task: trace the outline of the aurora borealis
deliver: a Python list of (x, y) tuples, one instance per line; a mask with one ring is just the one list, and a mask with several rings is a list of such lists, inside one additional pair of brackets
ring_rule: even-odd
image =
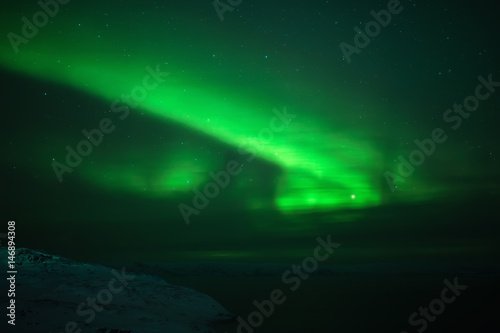
[[(1, 132), (2, 209), (4, 221), (0, 228), (0, 248), (4, 249), (6, 221), (15, 221), (15, 244), (27, 264), (18, 266), (16, 320), (35, 331), (40, 320), (22, 306), (29, 303), (44, 313), (57, 307), (61, 310), (44, 327), (55, 326), (53, 331), (71, 330), (71, 320), (78, 320), (83, 332), (108, 332), (132, 330), (125, 323), (178, 330), (177, 322), (185, 323), (186, 332), (293, 333), (434, 332), (498, 332), (500, 187), (498, 127), (500, 123), (500, 58), (498, 4), (493, 2), (409, 0), (356, 1), (338, 0), (290, 1), (237, 0), (133, 1), (24, 0), (0, 4), (0, 73), (2, 77)], [(137, 284), (127, 289), (126, 300), (120, 290), (109, 304), (105, 296), (111, 269), (138, 275)], [(74, 310), (80, 303), (101, 295), (92, 328)], [(208, 303), (181, 302), (188, 287), (207, 296)], [(206, 309), (222, 321), (216, 325), (198, 319)], [(98, 279), (89, 268), (102, 273)]]
[[(5, 179), (12, 194), (6, 199), (10, 206), (8, 213), (29, 220), (26, 238), (40, 246), (87, 246), (74, 238), (102, 227), (101, 246), (111, 242), (119, 253), (126, 242), (147, 242), (146, 249), (160, 249), (167, 257), (186, 251), (183, 244), (204, 258), (206, 254), (236, 258), (253, 257), (259, 240), (265, 248), (281, 247), (272, 241), (278, 236), (298, 244), (296, 249), (280, 250), (285, 258), (301, 251), (305, 236), (330, 227), (357, 231), (357, 225), (390, 230), (401, 228), (408, 206), (427, 217), (452, 205), (473, 200), (488, 202), (498, 199), (498, 142), (495, 125), (498, 120), (498, 92), (494, 92), (456, 131), (441, 118), (444, 112), (473, 92), (479, 76), (500, 80), (497, 42), (492, 32), (497, 24), (478, 14), (466, 22), (454, 17), (461, 11), (478, 12), (467, 5), (401, 2), (403, 8), (364, 49), (345, 62), (339, 43), (352, 43), (356, 28), (373, 19), (369, 12), (385, 9), (388, 3), (350, 3), (346, 1), (278, 4), (245, 1), (224, 14), (223, 22), (210, 2), (80, 2), (72, 0), (51, 8), (53, 15), (34, 32), (28, 25), (43, 7), (35, 2), (3, 5), (0, 27), (4, 32), (0, 60), (4, 81), (3, 162)], [(449, 138), (394, 190), (383, 175), (388, 171), (397, 175), (400, 159), (419, 147), (413, 142), (431, 137), (435, 128), (442, 128)], [(193, 197), (234, 159), (242, 169), (199, 214), (192, 215), (187, 228), (178, 205), (192, 205)], [(49, 245), (38, 239), (34, 230), (60, 230), (62, 236)], [(67, 154), (78, 154), (78, 149), (93, 150), (68, 166)], [(478, 235), (463, 251), (488, 245)], [(123, 238), (107, 241), (119, 224)], [(438, 252), (450, 249), (436, 241), (428, 246)], [(13, 47), (11, 33), (27, 38)], [(148, 229), (133, 235), (129, 231), (146, 224)], [(411, 228), (421, 229), (426, 223), (410, 222)], [(104, 121), (108, 133), (96, 133)], [(410, 253), (425, 251), (408, 244)], [(391, 251), (383, 247), (369, 253)], [(400, 245), (393, 239), (388, 247)], [(441, 220), (436, 229), (448, 224)]]

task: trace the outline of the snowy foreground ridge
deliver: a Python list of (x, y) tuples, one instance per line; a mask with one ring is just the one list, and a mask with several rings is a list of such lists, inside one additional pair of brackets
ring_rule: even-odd
[[(233, 316), (211, 297), (191, 289), (172, 285), (157, 277), (146, 275), (136, 275), (127, 271), (126, 267), (114, 270), (105, 266), (79, 263), (60, 257), (27, 249), (18, 249), (16, 257), (17, 266), (16, 295), (16, 318), (14, 332), (72, 333), (87, 332), (112, 333), (195, 332), (212, 332), (207, 325), (219, 321), (231, 320)], [(7, 266), (7, 253), (1, 249), (0, 260)]]

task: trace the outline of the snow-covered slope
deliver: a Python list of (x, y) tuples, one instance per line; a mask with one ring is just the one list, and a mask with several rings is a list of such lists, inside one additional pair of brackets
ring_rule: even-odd
[[(232, 315), (213, 299), (206, 295), (187, 288), (171, 285), (157, 277), (146, 275), (135, 275), (127, 271), (126, 267), (114, 270), (103, 266), (79, 263), (60, 257), (27, 249), (18, 249), (16, 259), (18, 273), (16, 279), (16, 332), (73, 332), (77, 333), (82, 332), (124, 333), (183, 332), (212, 332), (207, 326), (208, 323), (233, 319)], [(3, 267), (7, 267), (7, 254), (4, 247), (0, 252), (0, 257)]]

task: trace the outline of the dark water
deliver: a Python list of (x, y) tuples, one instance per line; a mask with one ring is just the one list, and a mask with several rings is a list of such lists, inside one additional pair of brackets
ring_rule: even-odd
[[(301, 287), (294, 292), (287, 293), (287, 300), (282, 304), (275, 307), (274, 312), (269, 318), (265, 318), (261, 326), (255, 328), (254, 332), (336, 332), (343, 333), (366, 332), (417, 332), (423, 325), (411, 326), (408, 321), (409, 316), (421, 307), (428, 307), (430, 302), (439, 297), (444, 286), (443, 279), (453, 280), (453, 275), (426, 275), (387, 276), (383, 275), (327, 276), (316, 276), (304, 281)], [(497, 332), (500, 328), (495, 315), (500, 309), (496, 301), (499, 290), (498, 283), (498, 276), (458, 276), (459, 284), (467, 285), (467, 289), (436, 318), (434, 322), (428, 322), (427, 332)], [(237, 277), (223, 278), (197, 277), (195, 278), (168, 278), (169, 282), (182, 284), (207, 293), (218, 300), (231, 312), (248, 320), (248, 316), (257, 309), (252, 303), (256, 300), (260, 302), (270, 299), (270, 291), (284, 286), (279, 277)], [(214, 326), (218, 332), (238, 332), (237, 322)]]

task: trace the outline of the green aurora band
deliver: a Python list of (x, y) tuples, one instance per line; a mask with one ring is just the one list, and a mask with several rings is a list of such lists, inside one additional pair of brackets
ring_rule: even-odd
[[(204, 66), (196, 55), (184, 56), (181, 51), (186, 41), (173, 37), (167, 46), (161, 47), (150, 32), (161, 28), (146, 22), (145, 32), (134, 32), (134, 38), (125, 38), (126, 22), (118, 22), (120, 18), (113, 13), (111, 28), (103, 28), (105, 21), (97, 22), (82, 14), (77, 17), (74, 9), (68, 9), (69, 13), (61, 14), (52, 19), (53, 23), (40, 29), (37, 35), (26, 44), (21, 44), (17, 55), (11, 48), (2, 50), (0, 64), (7, 69), (47, 81), (65, 85), (112, 102), (130, 93), (135, 86), (142, 85), (147, 66), (171, 73), (166, 80), (147, 93), (147, 97), (132, 112), (143, 112), (162, 121), (172, 122), (197, 131), (222, 143), (248, 151), (254, 151), (258, 158), (279, 166), (284, 172), (277, 183), (274, 203), (267, 203), (283, 212), (310, 210), (356, 209), (384, 204), (383, 193), (388, 191), (382, 175), (387, 168), (387, 158), (362, 130), (339, 131), (327, 125), (315, 110), (322, 106), (301, 105), (300, 101), (289, 102), (281, 98), (275, 82), (254, 83), (253, 90), (246, 89), (245, 85), (237, 86), (230, 80), (214, 83), (219, 74), (210, 72), (206, 76), (213, 79), (201, 79), (199, 71)], [(103, 161), (100, 168), (83, 168), (69, 177), (82, 177), (98, 186), (128, 191), (141, 195), (159, 197), (173, 197), (202, 187), (211, 180), (208, 173), (223, 170), (227, 161), (214, 156), (204, 158), (202, 163), (192, 160), (196, 153), (184, 147), (179, 151), (156, 157), (154, 163), (146, 162), (131, 170), (117, 161)], [(275, 107), (281, 112), (286, 108), (289, 114), (297, 115), (282, 131), (274, 133), (272, 140), (265, 142), (258, 134), (270, 124)], [(329, 94), (330, 100), (323, 105), (334, 112), (348, 113), (352, 99), (343, 92)], [(435, 190), (422, 185), (422, 180), (414, 174), (404, 185), (426, 189), (415, 193), (407, 200), (428, 199)], [(240, 66), (255, 70), (242, 53), (224, 71), (230, 76)], [(22, 22), (15, 16), (1, 24), (5, 31), (12, 31), (14, 27), (21, 27)], [(296, 84), (291, 88), (296, 90), (309, 84), (305, 82)], [(250, 154), (244, 152), (241, 156), (242, 164), (248, 158)], [(112, 113), (114, 125), (121, 126)], [(389, 154), (393, 159), (398, 153), (394, 151)], [(131, 57), (124, 56), (124, 52), (133, 53)]]

